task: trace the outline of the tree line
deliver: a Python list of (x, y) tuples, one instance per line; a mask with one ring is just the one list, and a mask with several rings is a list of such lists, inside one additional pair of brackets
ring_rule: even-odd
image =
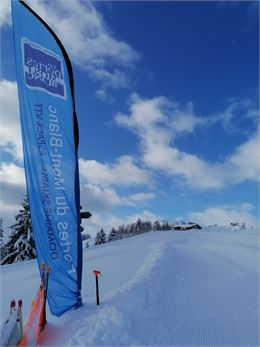
[(107, 236), (103, 228), (96, 234), (95, 243), (93, 244), (97, 245), (109, 242), (142, 234), (152, 231), (169, 230), (173, 229), (173, 224), (171, 224), (167, 221), (156, 221), (152, 223), (151, 221), (143, 221), (139, 218), (135, 223), (128, 224), (126, 225), (122, 225), (117, 228), (112, 227), (110, 231)]
[[(19, 212), (15, 217), (15, 222), (11, 227), (10, 225), (11, 232), (6, 243), (4, 241), (3, 218), (0, 216), (0, 265), (15, 263), (36, 258), (36, 250), (31, 221), (29, 201), (28, 196), (25, 196), (21, 204), (21, 209), (20, 207)], [(121, 225), (117, 228), (112, 227), (107, 236), (103, 228), (96, 235), (94, 244), (98, 245), (117, 240), (153, 231), (170, 230), (177, 227), (167, 221), (156, 221), (152, 223), (151, 221), (143, 221), (139, 218), (135, 223), (125, 225)], [(91, 238), (89, 234), (82, 234), (82, 240), (87, 240)], [(86, 247), (88, 247), (90, 243), (86, 242)]]

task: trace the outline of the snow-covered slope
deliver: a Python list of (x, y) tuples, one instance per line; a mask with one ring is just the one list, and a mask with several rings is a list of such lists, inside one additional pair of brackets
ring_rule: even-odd
[[(49, 323), (41, 338), (41, 346), (129, 345), (222, 346), (256, 346), (260, 344), (259, 331), (259, 233), (254, 230), (238, 230), (214, 228), (206, 228), (196, 231), (158, 231), (102, 245), (87, 248), (84, 253), (83, 286), (82, 291), (84, 306), (77, 310), (68, 312), (58, 319), (48, 314)], [(8, 303), (12, 297), (24, 299), (24, 312), (28, 311), (29, 306), (39, 284), (38, 270), (35, 261), (2, 267), (2, 303), (1, 312), (4, 318), (8, 313)], [(100, 306), (95, 306), (95, 282), (93, 270), (101, 270), (100, 285)]]

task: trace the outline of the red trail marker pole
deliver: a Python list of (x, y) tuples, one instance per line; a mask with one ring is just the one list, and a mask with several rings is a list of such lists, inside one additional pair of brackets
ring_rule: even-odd
[(101, 273), (100, 271), (94, 270), (93, 272), (95, 276), (96, 280), (96, 300), (98, 306), (99, 304), (99, 288), (98, 281), (98, 277)]

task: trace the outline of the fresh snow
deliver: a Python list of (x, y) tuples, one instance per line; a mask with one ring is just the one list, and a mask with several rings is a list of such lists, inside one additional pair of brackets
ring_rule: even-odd
[[(259, 346), (259, 231), (252, 229), (237, 230), (232, 228), (209, 227), (201, 230), (181, 231), (157, 231), (84, 249), (83, 285), (82, 294), (84, 305), (80, 309), (69, 311), (59, 318), (53, 316), (47, 311), (48, 324), (40, 339), (40, 346), (96, 346), (160, 345), (183, 346)], [(40, 282), (36, 261), (29, 261), (17, 264), (1, 266), (2, 283), (1, 318), (7, 318), (9, 311), (9, 303), (12, 298), (18, 299), (22, 296), (24, 304), (24, 318), (28, 313), (31, 302), (38, 288)], [(95, 278), (92, 270), (101, 270), (100, 285), (100, 306), (95, 305)]]

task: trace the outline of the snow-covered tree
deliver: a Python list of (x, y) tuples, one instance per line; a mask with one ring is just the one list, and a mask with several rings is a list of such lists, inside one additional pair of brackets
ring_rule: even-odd
[(146, 221), (144, 224), (144, 231), (147, 232), (151, 231), (152, 229), (152, 223), (150, 221)]
[(97, 233), (95, 241), (95, 245), (98, 245), (106, 243), (106, 235), (103, 229), (103, 228)]
[(123, 239), (125, 234), (125, 227), (124, 225), (120, 225), (117, 232), (117, 238), (115, 239)]
[(108, 236), (107, 242), (113, 241), (117, 239), (117, 233), (115, 229), (116, 228), (112, 228)]
[(164, 230), (171, 230), (171, 226), (167, 220), (165, 220), (162, 222), (161, 229)]
[(12, 231), (7, 242), (5, 246), (5, 250), (6, 254), (2, 260), (1, 265), (5, 264), (9, 264), (22, 261), (36, 258), (35, 242), (33, 237), (31, 221), (30, 214), (30, 210), (28, 197), (26, 196), (22, 203), (22, 207), (16, 217), (16, 223), (10, 227)]
[(3, 217), (0, 217), (0, 245), (3, 241), (3, 235), (4, 237), (3, 233), (4, 235), (3, 226)]
[(6, 252), (5, 251), (5, 247), (3, 239), (4, 239), (3, 221), (3, 219), (4, 218), (0, 217), (0, 262), (4, 257)]
[(155, 221), (153, 225), (153, 230), (157, 231), (160, 230), (161, 230), (161, 225), (159, 221)]
[(135, 222), (134, 232), (136, 235), (137, 233), (137, 235), (142, 233), (143, 231), (143, 224), (140, 218), (139, 217), (136, 223)]

